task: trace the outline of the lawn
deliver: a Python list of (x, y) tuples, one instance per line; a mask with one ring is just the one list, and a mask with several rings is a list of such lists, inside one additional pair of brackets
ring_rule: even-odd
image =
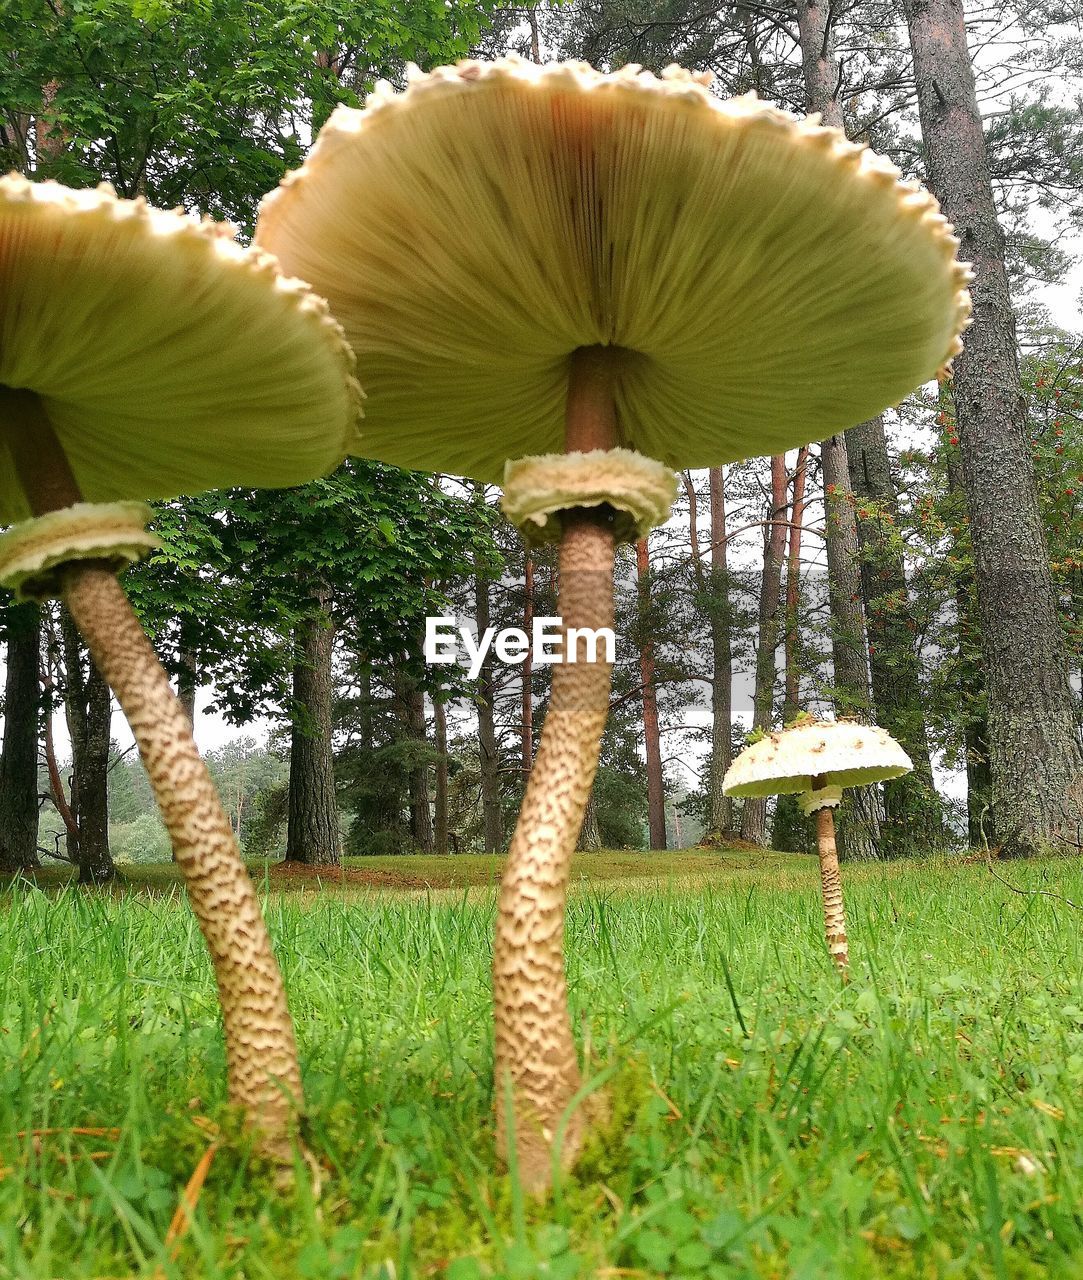
[(496, 859), (359, 860), (340, 884), (257, 870), (298, 1025), (310, 1110), (308, 1144), (325, 1168), (318, 1202), (305, 1175), (284, 1195), (236, 1143), (217, 1149), (189, 1232), (170, 1250), (164, 1240), (181, 1192), (214, 1135), (236, 1128), (223, 1102), (224, 1062), (209, 967), (196, 926), (166, 867), (146, 870), (123, 890), (98, 895), (46, 882), (0, 893), (0, 1277), (313, 1277), (639, 1277), (1077, 1277), (1083, 1273), (1083, 932), (1078, 911), (1057, 894), (1083, 904), (1083, 869), (1077, 861), (997, 866), (1016, 893), (979, 863), (918, 862), (846, 869), (854, 981), (841, 989), (822, 944), (816, 864), (798, 856), (721, 853), (589, 855), (579, 860), (569, 919), (569, 980), (591, 1072), (602, 1075), (613, 1115), (607, 1130), (547, 1204), (526, 1203), (493, 1163), (488, 982)]

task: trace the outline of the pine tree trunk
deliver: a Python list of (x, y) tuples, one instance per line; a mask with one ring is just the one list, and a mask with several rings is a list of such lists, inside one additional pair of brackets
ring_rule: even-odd
[(40, 865), (37, 848), (39, 814), (38, 801), (37, 762), (39, 707), (39, 668), (40, 622), (38, 606), (32, 603), (8, 608), (6, 621), (7, 639), (3, 745), (0, 749), (0, 874), (10, 874)]
[(433, 825), (434, 829), (433, 836), (434, 852), (445, 856), (449, 851), (448, 808), (448, 766), (446, 708), (442, 699), (434, 695), (432, 700), (434, 712), (434, 744), (436, 752)]
[[(865, 619), (862, 605), (859, 544), (849, 474), (846, 438), (840, 434), (821, 442), (821, 466), (825, 492), (826, 540), (835, 708), (837, 715), (848, 715), (866, 719), (870, 717), (868, 660), (865, 636)], [(879, 857), (879, 798), (874, 787), (856, 789), (840, 810), (837, 833), (839, 850), (844, 857), (866, 859)]]
[(876, 511), (856, 524), (861, 551), (861, 579), (866, 615), (872, 695), (876, 721), (898, 740), (913, 761), (913, 772), (884, 785), (884, 817), (881, 829), (882, 855), (888, 857), (938, 848), (944, 844), (943, 815), (933, 776), (918, 656), (910, 611), (905, 561), (893, 527), (899, 514), (882, 418), (878, 416), (846, 432), (849, 476), (855, 497), (875, 505)]
[(104, 883), (115, 877), (116, 872), (109, 845), (108, 816), (108, 772), (111, 718), (111, 695), (108, 687), (89, 655), (84, 656), (79, 632), (66, 606), (61, 611), (65, 677), (65, 707), (72, 752), (71, 810), (78, 828), (77, 837), (68, 841), (69, 855), (77, 866), (79, 884)]
[[(659, 720), (654, 672), (653, 645), (649, 639), (642, 639), (640, 647), (640, 680), (641, 678), (648, 807), (649, 848), (663, 852), (667, 847), (664, 781), (661, 757)], [(642, 538), (636, 541), (637, 579), (641, 626), (649, 625), (650, 597), (650, 571), (647, 538)]]
[[(420, 853), (427, 854), (435, 851), (435, 841), (429, 791), (429, 763), (423, 762), (410, 770), (409, 779), (411, 818), (411, 834), (415, 846)], [(427, 747), (428, 740), (424, 693), (417, 685), (411, 684), (407, 702), (408, 726), (412, 739)]]
[(311, 591), (315, 613), (298, 624), (295, 634), (295, 648), (286, 859), (314, 866), (341, 866), (341, 841), (334, 772), (332, 721), (334, 632), (328, 611), (330, 592), (326, 585), (318, 582)]
[(960, 257), (973, 263), (973, 322), (965, 336), (965, 350), (954, 360), (954, 392), (963, 482), (969, 508), (979, 619), (987, 684), (993, 827), (1006, 854), (1027, 855), (1062, 841), (1077, 848), (1083, 835), (1083, 758), (1025, 425), (1025, 404), (1020, 386), (1015, 328), (1004, 258), (1004, 234), (998, 223), (960, 0), (905, 0), (930, 183), (961, 242)]
[[(955, 580), (956, 628), (959, 675), (957, 688), (963, 719), (962, 734), (967, 782), (967, 835), (969, 848), (982, 848), (993, 839), (990, 811), (992, 782), (989, 757), (986, 683), (981, 665), (974, 656), (980, 649), (980, 631), (972, 567), (957, 569)], [(949, 493), (960, 503), (965, 501), (958, 459), (950, 452), (947, 458), (947, 478)], [(941, 404), (948, 400), (946, 389), (941, 387)], [(967, 565), (968, 558), (964, 553), (959, 557)]]
[(791, 511), (786, 571), (785, 683), (782, 720), (784, 725), (794, 719), (800, 709), (800, 669), (798, 656), (799, 640), (800, 563), (808, 448), (803, 446), (799, 451), (793, 482), (793, 497)]
[(714, 834), (731, 830), (733, 823), (732, 801), (722, 790), (723, 781), (732, 761), (732, 645), (725, 518), (725, 485), (723, 468), (717, 467), (709, 471), (711, 549), (710, 598), (710, 621), (712, 664), (712, 745), (709, 778), (709, 833)]
[(581, 851), (590, 852), (598, 850), (602, 844), (600, 832), (595, 791), (592, 785), (586, 804), (577, 848)]
[[(772, 494), (761, 584), (754, 703), (753, 729), (770, 729), (773, 715), (776, 670), (775, 655), (780, 636), (782, 568), (786, 544), (787, 476), (784, 456), (778, 454), (771, 459)], [(761, 846), (766, 843), (766, 798), (750, 798), (745, 801), (742, 814), (741, 838)]]
[[(860, 548), (853, 512), (847, 462), (849, 433), (821, 442), (821, 460), (825, 491), (826, 533), (836, 713), (868, 717), (870, 680), (864, 615), (860, 595)], [(820, 113), (824, 125), (845, 130), (845, 121), (837, 95), (840, 79), (835, 59), (832, 26), (835, 15), (833, 7), (818, 0), (797, 0), (796, 8), (808, 111)], [(866, 858), (879, 856), (879, 828), (880, 806), (878, 793), (871, 787), (854, 792), (839, 812), (838, 845), (844, 856)]]
[(199, 680), (199, 666), (195, 643), (195, 621), (186, 617), (181, 620), (179, 627), (177, 698), (193, 726), (195, 722), (195, 706)]
[[(482, 665), (478, 680), (478, 734), (480, 761), (480, 779), (484, 846), (486, 852), (500, 852), (504, 847), (503, 815), (499, 775), (499, 754), (494, 715), (495, 683), (490, 649)], [(476, 619), (479, 637), (491, 624), (489, 581), (481, 571), (475, 575)]]

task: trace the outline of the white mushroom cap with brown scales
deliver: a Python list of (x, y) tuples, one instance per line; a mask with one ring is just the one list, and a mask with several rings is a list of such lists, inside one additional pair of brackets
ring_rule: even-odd
[(849, 720), (806, 722), (766, 735), (743, 750), (733, 762), (723, 782), (723, 792), (738, 798), (807, 793), (823, 787), (842, 788), (866, 785), (899, 777), (913, 769), (910, 758), (894, 738), (881, 728)]

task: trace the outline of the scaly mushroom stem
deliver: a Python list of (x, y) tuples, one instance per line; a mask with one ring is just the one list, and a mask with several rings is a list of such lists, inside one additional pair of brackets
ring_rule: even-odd
[[(554, 665), (550, 703), (501, 885), (494, 948), (495, 1095), (498, 1150), (506, 1155), (511, 1140), (506, 1128), (506, 1093), (510, 1081), (516, 1163), (524, 1187), (542, 1193), (551, 1181), (553, 1148), (563, 1116), (581, 1081), (567, 1001), (563, 948), (565, 908), (571, 863), (597, 767), (601, 741), (608, 713), (612, 664), (592, 658), (586, 637), (578, 636), (575, 648), (576, 661)], [(559, 607), (564, 629), (612, 627), (614, 542), (610, 511), (605, 507), (562, 512)], [(615, 447), (617, 436), (609, 360), (599, 349), (587, 349), (573, 356), (566, 413), (566, 443), (569, 452)], [(565, 1122), (560, 1153), (561, 1167), (571, 1167), (589, 1126), (582, 1106)]]
[[(64, 598), (104, 678), (114, 691), (135, 736), (198, 921), (210, 951), (223, 1012), (230, 1100), (243, 1107), (271, 1155), (288, 1157), (296, 1118), (304, 1103), (299, 1063), (284, 987), (252, 882), (243, 864), (216, 789), (194, 743), (190, 724), (113, 571), (93, 561), (73, 562), (64, 571)], [(61, 445), (36, 395), (0, 388), (0, 424), (34, 514), (39, 515), (81, 502), (81, 495)]]
[(849, 973), (849, 958), (843, 897), (835, 834), (833, 807), (825, 806), (816, 811), (818, 856), (820, 865), (826, 939), (829, 951), (843, 981), (847, 981)]

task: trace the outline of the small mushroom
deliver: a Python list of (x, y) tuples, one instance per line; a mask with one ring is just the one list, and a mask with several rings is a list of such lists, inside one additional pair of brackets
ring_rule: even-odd
[[(256, 239), (328, 298), (363, 366), (367, 393), (365, 453), (386, 462), (504, 483), (504, 511), (530, 541), (560, 542), (560, 609), (566, 629), (612, 625), (614, 545), (665, 521), (676, 489), (671, 469), (702, 466), (783, 450), (865, 419), (935, 375), (957, 350), (969, 307), (957, 245), (933, 198), (841, 133), (775, 110), (751, 96), (723, 102), (708, 91), (709, 77), (670, 66), (660, 79), (633, 66), (606, 75), (578, 62), (539, 66), (513, 57), (409, 73), (405, 93), (379, 84), (362, 111), (338, 107), (308, 158), (261, 206)], [(581, 1081), (564, 988), (563, 921), (570, 862), (594, 776), (609, 703), (610, 668), (581, 660), (554, 668), (551, 703), (501, 886), (494, 954), (497, 1141), (505, 1145), (505, 1091), (510, 1080), (518, 1167), (528, 1187), (548, 1185), (558, 1130), (567, 1167), (585, 1136), (584, 1108), (568, 1113)]]
[(759, 797), (795, 793), (806, 817), (815, 813), (827, 946), (844, 981), (848, 975), (849, 955), (833, 811), (840, 804), (844, 787), (862, 786), (898, 777), (912, 770), (912, 763), (902, 748), (884, 729), (851, 721), (805, 721), (772, 736), (779, 746), (777, 753), (764, 750), (765, 738), (753, 743), (735, 758), (723, 782), (724, 793), (737, 797)]
[(231, 485), (295, 485), (329, 471), (355, 446), (360, 391), (352, 376), (353, 357), (324, 303), (300, 282), (283, 278), (270, 254), (238, 246), (230, 228), (118, 199), (110, 187), (79, 191), (10, 175), (0, 179), (0, 523), (18, 522), (0, 538), (0, 581), (24, 597), (62, 596), (131, 725), (214, 965), (222, 1005), (231, 1100), (243, 1107), (272, 1150), (284, 1150), (303, 1096), (294, 1036), (282, 982), (255, 894), (215, 788), (195, 747), (190, 724), (116, 578), (116, 571), (159, 545), (145, 527), (152, 512), (141, 500)]

